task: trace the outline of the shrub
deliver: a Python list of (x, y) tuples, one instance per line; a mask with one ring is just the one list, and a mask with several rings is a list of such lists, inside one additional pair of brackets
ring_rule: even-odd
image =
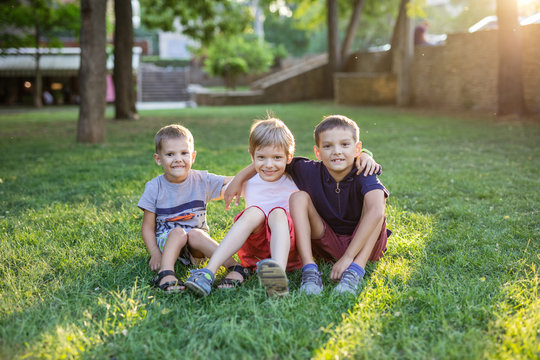
[(237, 79), (239, 75), (248, 74), (258, 74), (267, 71), (273, 63), (273, 52), (268, 44), (260, 41), (257, 38), (244, 36), (242, 37), (224, 37), (217, 39), (207, 48), (204, 68), (207, 73), (212, 76), (218, 76), (224, 79), (226, 87), (235, 88)]

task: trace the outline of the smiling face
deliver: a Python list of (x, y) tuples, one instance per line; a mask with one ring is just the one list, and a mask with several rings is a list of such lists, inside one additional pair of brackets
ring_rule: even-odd
[(361, 148), (361, 142), (354, 140), (353, 132), (347, 128), (337, 127), (325, 131), (319, 134), (319, 139), (318, 144), (314, 148), (317, 159), (321, 160), (328, 170), (331, 176), (338, 182), (342, 180), (352, 169), (354, 165), (355, 157), (359, 155)]
[(271, 182), (279, 180), (285, 172), (286, 165), (290, 163), (292, 159), (292, 155), (287, 155), (284, 149), (273, 146), (257, 147), (252, 156), (252, 160), (256, 171), (263, 180)]
[(161, 148), (158, 153), (154, 153), (154, 158), (157, 164), (163, 168), (164, 172), (164, 176), (166, 180), (172, 183), (182, 183), (187, 177), (188, 173), (191, 168), (196, 156), (196, 154), (191, 143), (184, 137), (178, 137), (176, 138), (164, 139), (161, 144)]

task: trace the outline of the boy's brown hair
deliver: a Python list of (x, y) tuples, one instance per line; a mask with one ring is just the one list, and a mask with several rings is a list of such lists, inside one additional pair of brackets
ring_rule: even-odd
[(155, 135), (155, 143), (156, 153), (159, 153), (162, 147), (162, 141), (175, 138), (185, 138), (193, 151), (194, 145), (194, 139), (190, 131), (185, 127), (181, 125), (176, 124), (172, 124), (161, 128)]
[(330, 115), (325, 117), (315, 128), (314, 133), (315, 144), (319, 147), (319, 140), (320, 134), (326, 131), (336, 128), (341, 128), (352, 131), (353, 136), (353, 140), (358, 143), (360, 130), (357, 124), (352, 120), (345, 116), (341, 115)]
[(260, 147), (273, 146), (283, 149), (287, 156), (294, 154), (295, 146), (295, 142), (294, 137), (289, 129), (280, 119), (274, 118), (267, 118), (269, 119), (256, 121), (251, 127), (249, 139), (249, 153), (253, 156), (256, 149)]

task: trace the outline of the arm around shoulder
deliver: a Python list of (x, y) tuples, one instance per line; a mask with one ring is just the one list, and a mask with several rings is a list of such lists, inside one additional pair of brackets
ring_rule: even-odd
[(236, 198), (235, 205), (238, 205), (239, 200), (241, 195), (243, 184), (248, 180), (253, 177), (256, 173), (254, 166), (251, 164), (243, 169), (229, 182), (224, 194), (224, 198), (226, 207), (228, 209), (230, 208), (230, 204), (234, 198)]

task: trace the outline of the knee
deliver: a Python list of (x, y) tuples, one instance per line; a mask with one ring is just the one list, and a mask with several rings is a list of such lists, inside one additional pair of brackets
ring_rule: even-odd
[(265, 219), (265, 213), (259, 208), (254, 206), (248, 207), (250, 208), (245, 209), (243, 213), (238, 220), (260, 223), (264, 221)]
[(290, 195), (289, 201), (289, 205), (291, 210), (301, 207), (305, 207), (311, 200), (311, 199), (308, 193), (304, 191), (298, 191)]
[(286, 219), (287, 219), (287, 214), (285, 210), (281, 208), (276, 208), (271, 211), (268, 216), (268, 221), (271, 222), (278, 220), (280, 221)]
[(180, 227), (175, 227), (177, 228), (172, 229), (169, 234), (167, 240), (168, 241), (183, 242), (184, 244), (187, 240), (187, 235), (186, 230)]
[(204, 236), (205, 235), (203, 230), (199, 229), (192, 229), (187, 235), (187, 241), (190, 246), (192, 246), (196, 243), (200, 241)]

